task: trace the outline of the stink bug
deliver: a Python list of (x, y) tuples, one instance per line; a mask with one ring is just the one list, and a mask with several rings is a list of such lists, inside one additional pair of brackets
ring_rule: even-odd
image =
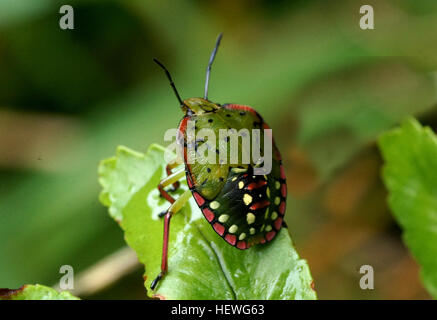
[[(165, 72), (167, 77), (184, 113), (178, 129), (178, 142), (182, 150), (181, 155), (182, 160), (173, 162), (166, 167), (168, 176), (159, 183), (158, 188), (161, 196), (171, 203), (170, 207), (160, 215), (165, 217), (161, 272), (151, 284), (152, 291), (168, 269), (167, 261), (170, 221), (172, 216), (180, 210), (192, 196), (205, 217), (217, 234), (221, 236), (228, 244), (242, 250), (257, 244), (262, 244), (273, 240), (283, 225), (286, 203), (287, 187), (280, 154), (271, 135), (271, 129), (269, 137), (271, 148), (271, 170), (265, 174), (255, 174), (255, 169), (261, 165), (255, 161), (243, 162), (239, 153), (236, 163), (224, 163), (220, 161), (212, 163), (188, 162), (187, 125), (192, 120), (198, 130), (208, 128), (218, 135), (220, 130), (232, 128), (237, 131), (244, 129), (253, 132), (252, 129), (259, 129), (263, 131), (269, 128), (260, 115), (249, 106), (233, 104), (222, 104), (214, 103), (208, 100), (208, 85), (211, 67), (218, 49), (221, 38), (220, 34), (213, 50), (207, 67), (204, 97), (182, 100), (169, 72), (164, 65), (154, 58), (154, 60)], [(179, 182), (185, 175), (189, 189), (185, 192), (176, 200), (163, 188), (172, 185), (175, 190), (179, 187)], [(195, 154), (198, 147), (209, 142), (204, 140), (195, 140)], [(184, 164), (184, 168), (177, 171), (171, 172), (180, 164)], [(215, 149), (219, 154), (222, 149)]]

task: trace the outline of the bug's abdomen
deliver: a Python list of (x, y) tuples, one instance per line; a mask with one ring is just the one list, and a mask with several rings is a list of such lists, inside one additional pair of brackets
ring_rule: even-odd
[[(203, 198), (201, 194), (192, 189), (194, 198), (201, 209), (205, 217), (210, 223), (215, 231), (230, 244), (240, 249), (246, 249), (255, 244), (270, 241), (276, 236), (277, 232), (281, 229), (286, 206), (286, 199), (287, 189), (284, 175), (280, 163), (274, 172), (266, 176), (254, 176), (252, 165), (247, 169), (235, 167), (230, 170), (228, 178), (224, 187), (214, 200), (211, 201)], [(193, 186), (189, 179), (189, 185)]]

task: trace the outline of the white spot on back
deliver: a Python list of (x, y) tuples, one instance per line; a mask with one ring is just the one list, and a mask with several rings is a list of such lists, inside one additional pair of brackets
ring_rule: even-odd
[(243, 200), (245, 204), (245, 205), (249, 205), (252, 201), (252, 196), (251, 196), (248, 194), (244, 194), (243, 199)]
[(229, 233), (234, 233), (238, 230), (238, 226), (237, 225), (233, 225), (229, 228), (228, 232), (229, 230)]
[(280, 198), (278, 197), (276, 197), (274, 201), (275, 205), (279, 205), (280, 202)]
[(219, 222), (224, 223), (229, 219), (229, 215), (225, 214), (221, 215), (220, 215), (218, 219)]
[(218, 201), (214, 201), (210, 203), (210, 208), (214, 210), (219, 208), (220, 207), (220, 203)]
[(250, 224), (254, 223), (256, 218), (254, 214), (252, 213), (248, 213), (246, 217), (247, 219), (247, 223)]

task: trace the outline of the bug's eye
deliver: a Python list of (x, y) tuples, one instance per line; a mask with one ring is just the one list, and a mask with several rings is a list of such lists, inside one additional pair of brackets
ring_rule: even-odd
[(207, 100), (200, 98), (189, 98), (184, 101), (184, 105), (189, 109), (195, 114), (202, 113), (212, 112), (220, 108), (219, 105), (216, 104)]

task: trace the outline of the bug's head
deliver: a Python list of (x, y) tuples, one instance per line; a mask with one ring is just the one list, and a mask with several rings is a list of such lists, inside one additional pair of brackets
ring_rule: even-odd
[(216, 110), (220, 108), (220, 106), (208, 100), (208, 89), (209, 79), (211, 68), (213, 62), (219, 46), (223, 34), (219, 34), (213, 51), (212, 51), (206, 72), (206, 78), (205, 85), (204, 98), (191, 98), (184, 100), (182, 100), (178, 92), (171, 76), (169, 72), (165, 66), (160, 62), (156, 59), (153, 59), (165, 72), (172, 88), (179, 102), (182, 109), (185, 113), (190, 113), (199, 114)]
[(220, 108), (220, 106), (206, 99), (202, 98), (189, 98), (183, 101), (182, 109), (187, 113), (191, 112), (195, 114), (201, 114), (207, 112), (211, 112)]

